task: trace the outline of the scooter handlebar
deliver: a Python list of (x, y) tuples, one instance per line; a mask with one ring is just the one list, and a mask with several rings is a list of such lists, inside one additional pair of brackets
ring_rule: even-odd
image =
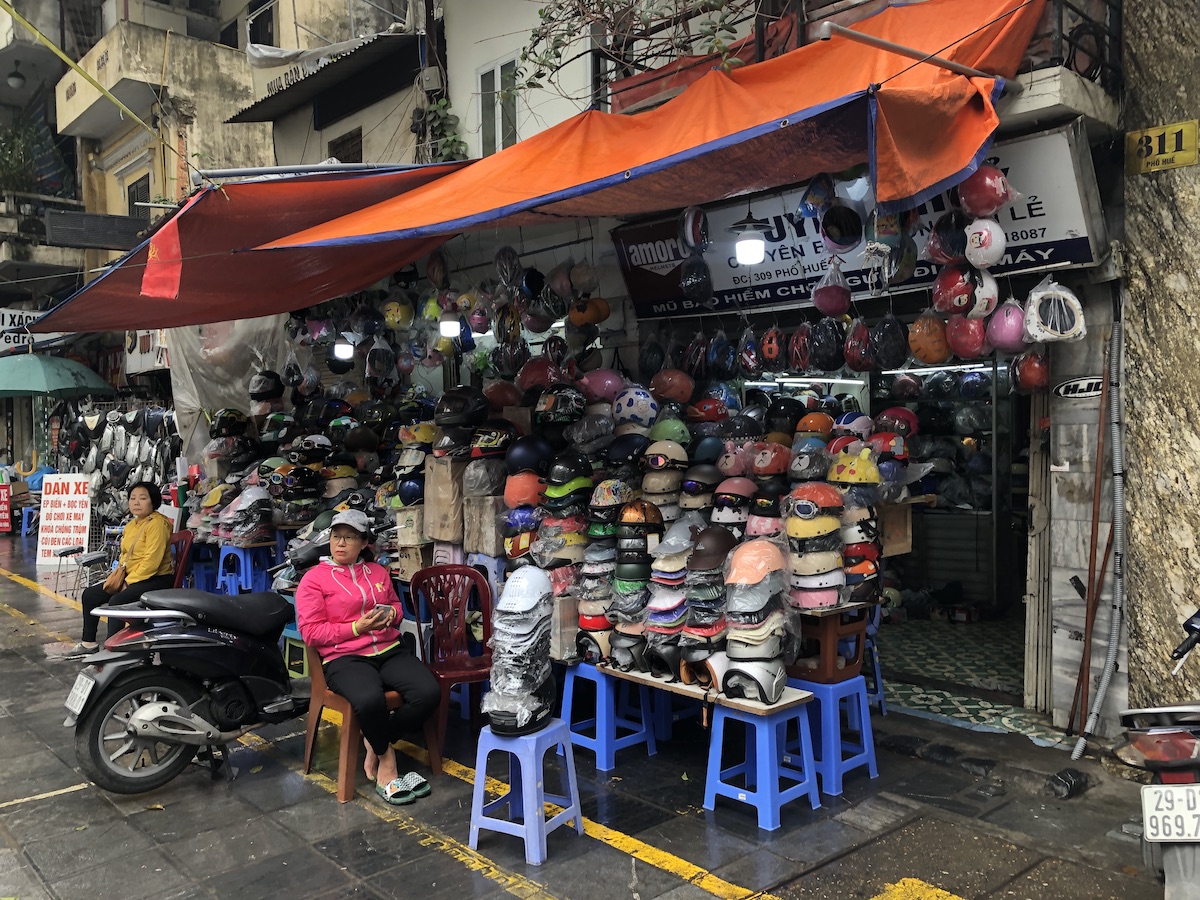
[(1190, 634), (1181, 644), (1172, 651), (1171, 656), (1172, 660), (1178, 660), (1182, 659), (1190, 653), (1200, 642), (1200, 632), (1195, 632)]

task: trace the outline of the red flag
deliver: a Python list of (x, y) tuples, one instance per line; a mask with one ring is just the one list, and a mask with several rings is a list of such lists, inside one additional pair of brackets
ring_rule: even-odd
[(179, 220), (188, 209), (205, 192), (201, 191), (193, 195), (150, 239), (145, 267), (142, 278), (141, 295), (145, 297), (172, 300), (178, 299), (182, 270), (182, 253), (179, 232)]

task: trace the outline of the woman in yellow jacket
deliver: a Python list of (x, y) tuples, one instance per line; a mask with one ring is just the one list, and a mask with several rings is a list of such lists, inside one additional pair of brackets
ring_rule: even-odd
[[(119, 562), (126, 568), (125, 588), (113, 595), (106, 594), (102, 585), (94, 585), (86, 589), (81, 598), (83, 613), (82, 640), (74, 645), (68, 653), (69, 657), (83, 656), (97, 651), (98, 617), (91, 615), (92, 610), (101, 606), (134, 603), (144, 592), (169, 588), (174, 586), (174, 566), (170, 548), (173, 524), (167, 517), (157, 511), (162, 502), (160, 488), (149, 482), (139, 482), (130, 487), (128, 503), (132, 519), (125, 526), (121, 541)], [(110, 620), (109, 636), (116, 630)]]

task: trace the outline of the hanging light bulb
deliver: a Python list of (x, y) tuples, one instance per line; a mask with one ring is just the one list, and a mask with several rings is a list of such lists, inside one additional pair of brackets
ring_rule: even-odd
[(460, 332), (460, 325), (459, 318), (451, 312), (447, 311), (441, 314), (439, 318), (439, 330), (440, 336), (450, 338), (458, 337)]
[(336, 359), (343, 360), (349, 360), (353, 358), (354, 354), (354, 345), (344, 336), (340, 336), (335, 342), (333, 346), (333, 354)]
[(765, 257), (765, 240), (764, 236), (769, 224), (764, 220), (755, 218), (748, 202), (747, 216), (729, 227), (728, 231), (736, 236), (735, 255), (739, 265), (751, 266), (761, 264)]
[(26, 77), (19, 70), (19, 60), (14, 60), (14, 70), (7, 75), (7, 84), (11, 89), (18, 90), (24, 87), (26, 83)]

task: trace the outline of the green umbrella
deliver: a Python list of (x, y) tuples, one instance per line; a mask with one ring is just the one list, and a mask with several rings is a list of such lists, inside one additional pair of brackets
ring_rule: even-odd
[(27, 353), (22, 353), (0, 358), (0, 397), (18, 397), (40, 395), (49, 395), (59, 399), (85, 396), (91, 394), (113, 394), (113, 388), (92, 370), (71, 359)]

